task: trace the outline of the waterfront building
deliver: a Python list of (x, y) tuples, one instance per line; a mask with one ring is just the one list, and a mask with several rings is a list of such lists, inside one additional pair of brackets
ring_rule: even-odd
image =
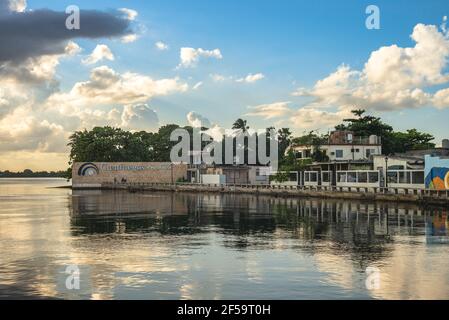
[(191, 166), (188, 170), (188, 181), (192, 183), (211, 184), (231, 184), (242, 185), (246, 184), (257, 185), (265, 185), (270, 183), (269, 180), (270, 167), (264, 166), (236, 165), (217, 165), (213, 166), (201, 165), (196, 166)]
[[(355, 136), (353, 132), (349, 131), (333, 131), (330, 135), (327, 143), (320, 146), (320, 149), (328, 159), (331, 162), (347, 162), (351, 161), (364, 162), (368, 162), (372, 160), (372, 156), (382, 154), (382, 146), (380, 137), (373, 135), (369, 137), (365, 137)], [(312, 154), (316, 151), (314, 146), (308, 145), (296, 145), (292, 147), (298, 160), (303, 160), (312, 159)]]
[(124, 184), (147, 183), (174, 183), (178, 181), (187, 179), (187, 164), (177, 164), (162, 162), (148, 162), (131, 163), (124, 162), (118, 163), (96, 162), (90, 163), (74, 163), (72, 170), (72, 182), (73, 188), (100, 188), (105, 184)]
[[(388, 187), (392, 188), (449, 190), (449, 140), (443, 140), (442, 147), (425, 150), (415, 150), (404, 153), (387, 156), (381, 154), (381, 144), (376, 150), (375, 146), (380, 142), (380, 138), (372, 136), (367, 140), (359, 137), (353, 137), (351, 132), (345, 131), (336, 131), (331, 134), (327, 145), (320, 147), (325, 151), (325, 155), (335, 156), (334, 152), (329, 154), (330, 146), (340, 148), (351, 146), (351, 152), (339, 152), (339, 157), (328, 157), (330, 161), (314, 162), (306, 166), (306, 170), (301, 173), (301, 186), (331, 186), (347, 188), (371, 188)], [(298, 160), (312, 159), (313, 147), (309, 146), (295, 146), (293, 150), (298, 151), (297, 156)], [(363, 150), (373, 150), (361, 154), (357, 152), (356, 141)], [(349, 158), (344, 155), (350, 154)]]

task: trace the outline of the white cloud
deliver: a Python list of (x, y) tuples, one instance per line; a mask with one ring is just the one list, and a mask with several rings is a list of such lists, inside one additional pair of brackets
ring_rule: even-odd
[(190, 68), (196, 66), (201, 57), (209, 58), (222, 59), (223, 57), (219, 49), (209, 50), (205, 50), (201, 48), (196, 49), (187, 47), (183, 47), (180, 51), (180, 63), (178, 67)]
[(349, 109), (355, 106), (366, 109), (379, 110), (395, 110), (405, 108), (416, 108), (435, 104), (439, 107), (449, 107), (448, 101), (444, 98), (446, 94), (445, 89), (432, 93), (426, 89), (433, 86), (440, 86), (448, 83), (449, 76), (445, 71), (448, 65), (449, 53), (449, 35), (445, 32), (440, 32), (435, 26), (419, 24), (414, 27), (411, 37), (416, 43), (414, 47), (402, 48), (396, 45), (381, 48), (372, 52), (362, 71), (354, 70), (344, 64), (327, 77), (318, 81), (311, 90), (301, 88), (292, 94), (299, 96), (309, 96), (315, 99), (308, 107), (326, 107), (333, 106), (342, 109)]
[(287, 126), (297, 131), (303, 129), (303, 130), (310, 129), (314, 130), (319, 129), (328, 129), (342, 122), (342, 120), (351, 116), (350, 111), (345, 109), (334, 111), (321, 110), (310, 106), (301, 108), (295, 110), (291, 104), (291, 102), (277, 102), (269, 104), (264, 104), (252, 107), (248, 107), (251, 111), (243, 116), (249, 116), (260, 117), (266, 120), (280, 119), (276, 123), (277, 126)]
[(136, 10), (125, 8), (119, 8), (121, 9), (117, 9), (125, 15), (127, 19), (131, 21), (135, 20), (138, 15), (138, 12)]
[(112, 52), (108, 46), (103, 44), (99, 44), (87, 58), (82, 60), (82, 63), (88, 65), (94, 64), (105, 59), (112, 61), (115, 59), (115, 58)]
[(85, 107), (103, 105), (129, 105), (145, 103), (155, 96), (162, 96), (178, 92), (184, 92), (188, 90), (188, 85), (180, 81), (179, 78), (174, 78), (155, 80), (147, 76), (135, 73), (127, 72), (123, 74), (119, 74), (109, 67), (103, 66), (92, 69), (89, 81), (76, 83), (70, 91), (65, 93), (57, 93), (51, 96), (48, 100), (48, 104), (60, 109), (66, 106), (71, 108), (76, 107)]
[(192, 111), (187, 114), (187, 118), (189, 125), (195, 128), (200, 128), (205, 127), (210, 128), (212, 125), (210, 121), (208, 119), (197, 113)]
[(165, 43), (161, 41), (159, 41), (155, 43), (155, 46), (158, 50), (163, 51), (168, 50), (169, 48), (169, 46)]
[[(210, 74), (211, 79), (215, 82), (222, 82), (228, 79), (229, 78), (225, 76), (220, 74)], [(229, 77), (230, 80), (233, 77)]]
[(444, 33), (445, 33), (449, 32), (447, 30), (447, 20), (448, 20), (447, 16), (444, 16), (443, 19), (443, 21), (440, 27)]
[(59, 65), (61, 59), (73, 56), (79, 53), (82, 49), (74, 42), (70, 41), (66, 46), (64, 54), (56, 55), (45, 55), (29, 58), (20, 64), (16, 64), (9, 62), (3, 63), (0, 68), (0, 82), (2, 86), (6, 86), (6, 81), (15, 83), (16, 85), (21, 86), (32, 83), (37, 84), (41, 84), (52, 81), (55, 75), (57, 66)]
[(67, 140), (71, 132), (85, 128), (91, 128), (95, 126), (110, 125), (119, 126), (128, 130), (155, 130), (159, 125), (158, 115), (145, 103), (155, 97), (187, 90), (188, 86), (177, 79), (166, 79), (154, 80), (147, 76), (133, 73), (120, 74), (105, 66), (93, 69), (89, 81), (76, 83), (69, 92), (56, 92), (42, 102), (37, 99), (31, 87), (20, 82), (17, 83), (0, 79), (0, 150), (11, 156), (11, 152), (67, 153)]
[(252, 110), (248, 113), (244, 115), (247, 116), (253, 116), (262, 117), (265, 119), (269, 119), (281, 117), (285, 116), (291, 113), (292, 113), (292, 111), (289, 106), (290, 102), (275, 102), (277, 103), (268, 104), (264, 104), (252, 107), (248, 107)]
[(17, 108), (0, 121), (0, 151), (4, 152), (24, 150), (46, 152), (62, 152), (66, 150), (66, 140), (67, 136), (62, 126), (58, 124), (52, 123), (46, 120), (40, 120), (32, 114), (30, 105)]
[(444, 108), (449, 106), (449, 88), (445, 88), (447, 89), (443, 89), (436, 92), (432, 99), (432, 101), (436, 107), (440, 108)]
[(259, 73), (255, 74), (248, 74), (246, 77), (235, 80), (238, 82), (250, 83), (254, 83), (265, 78), (265, 74), (264, 76), (262, 73)]
[(341, 110), (334, 112), (319, 110), (312, 108), (301, 108), (292, 113), (287, 121), (287, 125), (292, 127), (296, 129), (297, 131), (302, 129), (306, 130), (324, 130), (332, 128), (341, 123), (342, 123), (343, 119), (348, 118), (352, 116), (349, 110)]
[(72, 56), (78, 54), (82, 51), (81, 47), (76, 43), (70, 40), (65, 49), (65, 54), (68, 55)]
[(124, 43), (130, 43), (135, 42), (138, 38), (137, 34), (130, 34), (128, 35), (127, 35), (121, 38), (121, 42)]
[(209, 119), (203, 116), (202, 115), (192, 111), (188, 113), (187, 118), (188, 124), (194, 128), (209, 128), (206, 130), (202, 132), (208, 135), (215, 141), (221, 141), (226, 132), (224, 128), (217, 124), (212, 123)]
[(141, 105), (128, 105), (124, 107), (123, 112), (121, 116), (121, 126), (122, 128), (134, 131), (152, 131), (159, 127), (159, 119), (157, 113), (153, 110), (146, 104)]
[(208, 135), (215, 141), (222, 141), (224, 134), (225, 136), (226, 130), (220, 126), (216, 124), (214, 124), (207, 130), (203, 132)]
[(193, 87), (194, 90), (198, 90), (203, 84), (203, 82), (199, 81), (201, 82), (197, 82)]
[(18, 12), (24, 12), (26, 9), (27, 5), (27, 1), (25, 0), (9, 0), (9, 8), (11, 11)]

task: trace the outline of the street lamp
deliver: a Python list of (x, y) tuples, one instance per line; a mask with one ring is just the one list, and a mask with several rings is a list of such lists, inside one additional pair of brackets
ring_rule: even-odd
[(385, 187), (388, 188), (388, 161), (389, 159), (387, 155), (385, 158)]

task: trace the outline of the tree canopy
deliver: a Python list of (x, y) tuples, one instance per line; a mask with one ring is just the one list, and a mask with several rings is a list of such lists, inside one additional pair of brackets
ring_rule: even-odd
[[(175, 124), (170, 124), (161, 127), (157, 132), (133, 132), (125, 131), (119, 128), (108, 127), (96, 127), (91, 130), (78, 131), (72, 134), (68, 144), (71, 148), (69, 166), (76, 162), (170, 162), (170, 151), (177, 142), (170, 141), (171, 132), (181, 127)], [(362, 109), (352, 110), (354, 117), (349, 119), (345, 119), (342, 124), (336, 125), (335, 130), (350, 130), (357, 136), (365, 136), (376, 135), (382, 137), (382, 148), (384, 154), (402, 153), (407, 151), (434, 148), (435, 144), (431, 141), (435, 138), (430, 134), (420, 132), (416, 129), (411, 129), (404, 132), (396, 132), (391, 125), (384, 123), (381, 118), (369, 115)], [(280, 170), (289, 171), (301, 170), (306, 163), (298, 163), (293, 151), (289, 147), (293, 145), (310, 145), (314, 151), (312, 155), (312, 161), (326, 161), (326, 155), (321, 150), (321, 146), (327, 143), (329, 136), (312, 131), (302, 136), (294, 137), (289, 128), (282, 128), (277, 131), (278, 135), (279, 148), (278, 152), (279, 158)], [(246, 120), (237, 119), (232, 128), (242, 134), (248, 133), (249, 127)], [(192, 134), (193, 127), (183, 127)], [(245, 154), (249, 150), (246, 139), (245, 141)], [(267, 148), (269, 152), (269, 137), (267, 137)], [(266, 129), (268, 133), (275, 128), (271, 127)], [(234, 140), (234, 149), (237, 144)]]
[(355, 118), (345, 119), (343, 124), (338, 125), (334, 128), (337, 130), (346, 130), (353, 131), (356, 136), (362, 136), (367, 137), (371, 135), (376, 135), (381, 137), (383, 154), (388, 155), (396, 153), (404, 153), (408, 151), (434, 148), (435, 144), (431, 142), (435, 139), (431, 134), (419, 132), (417, 129), (411, 129), (404, 132), (395, 132), (392, 126), (382, 121), (381, 118), (368, 115), (366, 115), (366, 111), (362, 109), (357, 109), (352, 111)]
[(74, 162), (166, 162), (170, 161), (170, 152), (172, 148), (176, 143), (170, 141), (170, 136), (173, 130), (180, 127), (172, 124), (161, 127), (157, 133), (145, 132), (146, 131), (134, 132), (125, 131), (119, 128), (105, 127), (96, 127), (91, 130), (78, 131), (70, 136), (68, 146), (71, 147), (70, 158), (70, 166)]

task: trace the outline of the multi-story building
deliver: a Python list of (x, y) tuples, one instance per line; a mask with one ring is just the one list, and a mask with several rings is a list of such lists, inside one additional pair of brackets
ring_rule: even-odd
[[(324, 152), (325, 156), (332, 162), (365, 161), (372, 161), (372, 156), (382, 154), (381, 138), (374, 135), (367, 137), (363, 137), (355, 136), (353, 132), (349, 131), (335, 131), (330, 134), (327, 144), (320, 145), (320, 150)], [(317, 150), (314, 150), (314, 146), (308, 145), (297, 145), (293, 147), (293, 149), (296, 155), (297, 159), (311, 159), (313, 154)]]

